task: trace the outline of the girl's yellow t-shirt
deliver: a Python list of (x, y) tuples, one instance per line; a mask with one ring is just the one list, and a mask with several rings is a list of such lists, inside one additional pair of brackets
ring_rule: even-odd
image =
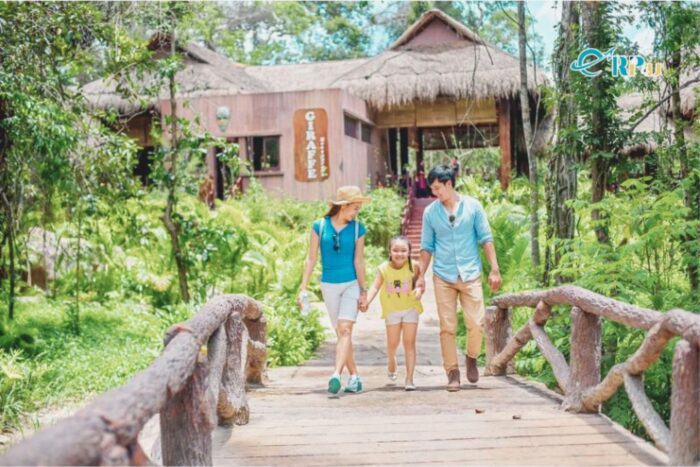
[(382, 311), (382, 318), (386, 318), (389, 313), (398, 312), (414, 309), (420, 313), (424, 311), (421, 303), (413, 294), (413, 278), (414, 274), (409, 267), (408, 259), (401, 269), (396, 269), (392, 267), (390, 261), (386, 261), (379, 266), (379, 271), (382, 276), (384, 281), (379, 294)]

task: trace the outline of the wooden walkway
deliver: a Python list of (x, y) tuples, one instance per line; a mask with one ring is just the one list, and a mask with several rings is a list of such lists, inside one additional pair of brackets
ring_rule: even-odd
[(446, 381), (440, 360), (437, 317), (430, 288), (424, 301), (426, 308), (419, 328), (418, 365), (415, 380), (418, 390), (410, 393), (403, 390), (403, 370), (396, 384), (391, 384), (386, 375), (384, 324), (380, 318), (376, 302), (367, 314), (361, 316), (356, 328), (355, 343), (356, 355), (365, 387), (363, 394), (342, 394), (330, 398), (325, 389), (332, 370), (332, 344), (324, 345), (317, 357), (303, 366), (271, 369), (266, 387), (249, 392), (250, 424), (229, 429), (219, 428), (214, 433), (214, 464), (219, 465), (330, 465), (439, 463), (456, 464), (543, 464), (604, 465), (661, 464), (668, 462), (665, 455), (602, 416), (570, 414), (559, 409), (560, 399), (542, 386), (511, 377), (482, 377), (476, 385), (467, 384), (462, 365), (463, 390), (454, 394), (444, 391)]

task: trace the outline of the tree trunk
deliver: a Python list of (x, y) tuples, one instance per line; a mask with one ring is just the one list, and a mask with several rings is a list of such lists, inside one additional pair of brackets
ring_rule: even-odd
[[(608, 181), (607, 177), (608, 165), (606, 161), (599, 157), (594, 157), (591, 163), (591, 180), (592, 184), (591, 193), (591, 201), (594, 206), (603, 200), (605, 195), (605, 191)], [(603, 243), (608, 243), (609, 239), (606, 216), (599, 208), (592, 208), (591, 217), (594, 223), (594, 229), (598, 242)]]
[[(559, 28), (559, 38), (555, 57), (555, 78), (557, 90), (555, 130), (556, 138), (553, 154), (549, 162), (549, 175), (550, 181), (547, 185), (547, 208), (548, 212), (547, 235), (549, 245), (546, 251), (545, 269), (544, 273), (545, 283), (549, 283), (551, 271), (559, 266), (563, 251), (562, 240), (571, 240), (574, 235), (575, 217), (573, 208), (566, 206), (566, 202), (576, 198), (577, 190), (577, 173), (576, 162), (579, 157), (578, 145), (571, 136), (571, 131), (575, 130), (577, 125), (577, 112), (576, 103), (571, 88), (569, 68), (575, 46), (575, 33), (579, 22), (578, 5), (572, 2), (562, 2), (562, 16)], [(568, 278), (556, 273), (555, 282), (560, 284), (568, 281)]]
[[(684, 131), (686, 126), (681, 110), (680, 83), (681, 55), (680, 49), (678, 48), (672, 52), (669, 68), (672, 72), (672, 77), (668, 80), (671, 91), (671, 99), (674, 128), (674, 144), (677, 150), (680, 163), (680, 177), (681, 183), (686, 183), (690, 186), (684, 186), (684, 204), (688, 211), (688, 221), (700, 220), (698, 213), (694, 208), (694, 198), (698, 195), (693, 193), (695, 186), (695, 174), (689, 181), (690, 169), (687, 148)], [(698, 241), (697, 236), (687, 235), (684, 238), (686, 253), (691, 259), (688, 265), (688, 275), (691, 291), (696, 295), (700, 289), (697, 259), (697, 246), (693, 244)]]
[(8, 316), (9, 320), (14, 320), (15, 296), (16, 268), (15, 247), (15, 243), (14, 220), (13, 220), (10, 211), (10, 216), (8, 220), (8, 240), (10, 261), (9, 280)]
[[(603, 69), (601, 74), (594, 78), (590, 78), (590, 92), (587, 97), (591, 101), (590, 112), (588, 116), (590, 133), (589, 156), (591, 160), (591, 176), (592, 188), (591, 201), (594, 206), (591, 215), (594, 225), (594, 230), (599, 243), (609, 243), (608, 216), (595, 205), (603, 200), (608, 183), (608, 175), (610, 164), (610, 158), (613, 150), (609, 135), (613, 130), (613, 121), (609, 109), (616, 106), (615, 97), (612, 90), (614, 84), (607, 69)], [(606, 50), (613, 45), (607, 26), (608, 6), (603, 2), (594, 2), (590, 1), (581, 3), (582, 13), (582, 29), (587, 43), (601, 50)]]
[[(8, 316), (9, 320), (14, 319), (15, 289), (15, 246), (13, 206), (10, 200), (11, 196), (9, 192), (10, 181), (12, 176), (10, 173), (8, 151), (9, 153), (10, 143), (4, 126), (0, 124), (0, 196), (5, 217), (7, 223), (3, 241), (7, 241), (10, 259), (9, 272)], [(10, 117), (5, 101), (0, 99), (0, 121)]]
[(531, 255), (533, 267), (539, 271), (540, 261), (539, 234), (539, 221), (538, 217), (539, 199), (537, 165), (537, 161), (535, 156), (532, 151), (532, 131), (530, 119), (530, 111), (527, 78), (526, 45), (525, 20), (525, 6), (523, 2), (518, 2), (519, 41), (520, 83), (520, 98), (522, 119), (526, 150), (529, 168), (530, 192), (530, 215)]
[[(179, 229), (172, 217), (176, 202), (177, 172), (178, 139), (177, 128), (177, 102), (175, 96), (175, 75), (173, 71), (169, 77), (169, 94), (171, 109), (171, 139), (170, 162), (168, 170), (168, 194), (165, 211), (162, 218), (170, 237), (177, 268), (180, 291), (182, 300), (188, 304), (190, 300), (187, 278), (187, 267), (183, 252), (179, 243)], [(175, 27), (173, 27), (171, 37), (171, 53), (173, 56), (176, 52), (176, 40)]]
[(79, 200), (77, 204), (77, 217), (78, 215), (77, 224), (78, 227), (77, 236), (76, 267), (75, 307), (75, 310), (71, 313), (70, 320), (70, 326), (73, 333), (79, 336), (80, 332), (80, 299), (81, 277), (80, 262), (81, 258), (82, 236), (82, 200)]

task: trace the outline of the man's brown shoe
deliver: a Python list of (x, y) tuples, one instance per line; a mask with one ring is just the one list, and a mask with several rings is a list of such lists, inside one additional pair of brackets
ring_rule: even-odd
[(479, 379), (479, 371), (477, 365), (477, 360), (466, 355), (466, 370), (467, 378), (470, 383), (477, 383)]
[(461, 390), (460, 377), (460, 372), (458, 368), (448, 371), (448, 383), (446, 388), (448, 392), (455, 392)]

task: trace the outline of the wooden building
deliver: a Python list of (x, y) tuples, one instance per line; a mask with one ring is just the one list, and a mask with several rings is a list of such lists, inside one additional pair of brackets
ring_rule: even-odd
[[(177, 74), (179, 113), (198, 120), (203, 130), (239, 143), (240, 153), (252, 169), (252, 174), (267, 188), (300, 199), (325, 199), (333, 195), (337, 187), (350, 184), (365, 186), (368, 179), (374, 183), (388, 173), (399, 174), (408, 161), (410, 147), (415, 154), (417, 167), (421, 167), (424, 152), (429, 150), (497, 146), (501, 152), (500, 182), (506, 187), (512, 171), (527, 171), (519, 106), (519, 64), (517, 58), (487, 43), (465, 26), (437, 9), (425, 14), (385, 51), (371, 58), (273, 66), (243, 66), (207, 49), (191, 44), (180, 47), (186, 58), (184, 69)], [(86, 86), (86, 93), (91, 102), (100, 107), (115, 107), (123, 114), (132, 117), (127, 129), (146, 149), (149, 145), (149, 112), (164, 116), (170, 113), (170, 103), (164, 94), (145, 106), (132, 103), (116, 92), (116, 83), (99, 80)], [(218, 183), (219, 197), (224, 193), (220, 165), (213, 149), (207, 157), (207, 167)], [(532, 98), (545, 80), (544, 75), (530, 68), (528, 84)], [(152, 48), (157, 51), (170, 49), (165, 41), (152, 41)]]

